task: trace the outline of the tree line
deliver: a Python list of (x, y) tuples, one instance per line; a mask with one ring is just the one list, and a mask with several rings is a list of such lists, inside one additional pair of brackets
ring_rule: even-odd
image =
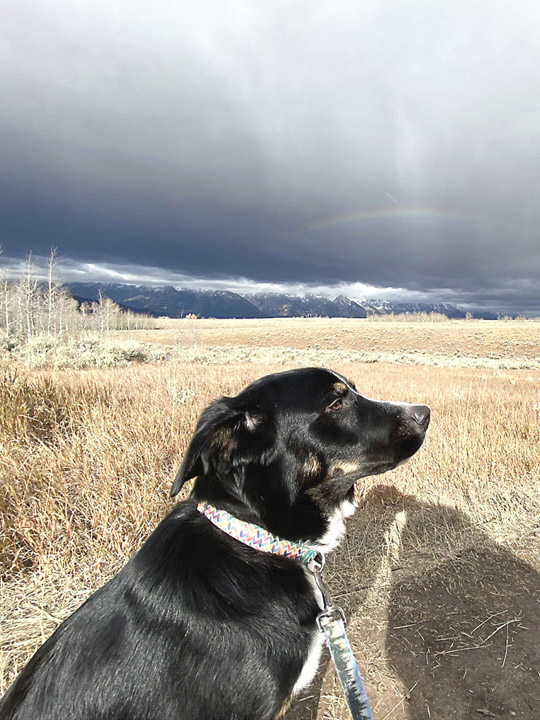
[(111, 331), (126, 330), (135, 330), (153, 326), (153, 321), (149, 316), (136, 313), (121, 308), (111, 300), (100, 293), (97, 302), (78, 302), (61, 283), (57, 276), (57, 257), (54, 249), (48, 257), (46, 277), (44, 277), (30, 255), (26, 260), (23, 268), (18, 277), (14, 279), (2, 278), (0, 282), (1, 305), (0, 310), (0, 329), (8, 339), (20, 342), (28, 342), (36, 337), (65, 338), (79, 337), (88, 334), (97, 335), (104, 339)]

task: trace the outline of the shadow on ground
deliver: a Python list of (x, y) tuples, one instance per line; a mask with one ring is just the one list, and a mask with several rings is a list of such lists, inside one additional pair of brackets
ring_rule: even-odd
[[(417, 720), (433, 718), (437, 720), (473, 720), (477, 718), (517, 718), (535, 720), (540, 716), (540, 575), (534, 567), (494, 541), (462, 513), (450, 507), (423, 503), (413, 496), (401, 494), (391, 486), (380, 485), (369, 491), (351, 524), (347, 542), (329, 563), (327, 574), (333, 600), (344, 607), (349, 621), (349, 636), (366, 682), (376, 720)], [(326, 654), (317, 678), (286, 716), (287, 720), (344, 719), (350, 717)], [(540, 543), (533, 534), (523, 555), (538, 564)]]

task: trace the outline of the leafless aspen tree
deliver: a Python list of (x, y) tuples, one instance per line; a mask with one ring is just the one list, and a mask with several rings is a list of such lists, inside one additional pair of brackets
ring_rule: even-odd
[(39, 268), (33, 257), (29, 255), (18, 278), (9, 280), (6, 273), (0, 273), (0, 328), (6, 336), (24, 344), (37, 337), (66, 341), (89, 334), (96, 334), (103, 340), (110, 336), (110, 332), (121, 330), (137, 330), (148, 326), (152, 321), (149, 317), (121, 309), (118, 305), (100, 292), (97, 301), (78, 302), (60, 282), (57, 275), (58, 257), (54, 248), (48, 257), (46, 268)]

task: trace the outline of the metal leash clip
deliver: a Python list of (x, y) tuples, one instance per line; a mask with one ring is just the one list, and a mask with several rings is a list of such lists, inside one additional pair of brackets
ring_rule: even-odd
[(326, 625), (333, 620), (339, 617), (346, 625), (346, 620), (344, 612), (342, 608), (337, 606), (331, 606), (328, 591), (322, 579), (322, 573), (325, 563), (325, 557), (320, 551), (315, 558), (309, 562), (308, 568), (313, 575), (316, 585), (322, 596), (323, 608), (321, 612), (317, 615), (316, 622), (319, 631), (323, 632)]
[(340, 619), (346, 626), (346, 618), (343, 609), (338, 606), (334, 607), (329, 607), (317, 615), (316, 620), (317, 627), (320, 632), (324, 633), (326, 627), (330, 623)]

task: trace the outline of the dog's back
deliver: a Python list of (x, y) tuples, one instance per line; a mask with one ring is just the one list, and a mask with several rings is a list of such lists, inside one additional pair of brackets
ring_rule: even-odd
[(89, 720), (182, 720), (273, 718), (289, 696), (310, 644), (310, 628), (318, 609), (304, 573), (293, 561), (258, 553), (223, 534), (198, 513), (194, 503), (190, 501), (182, 504), (162, 522), (127, 566), (64, 622), (34, 656), (0, 704), (1, 720), (63, 720), (79, 718)]

